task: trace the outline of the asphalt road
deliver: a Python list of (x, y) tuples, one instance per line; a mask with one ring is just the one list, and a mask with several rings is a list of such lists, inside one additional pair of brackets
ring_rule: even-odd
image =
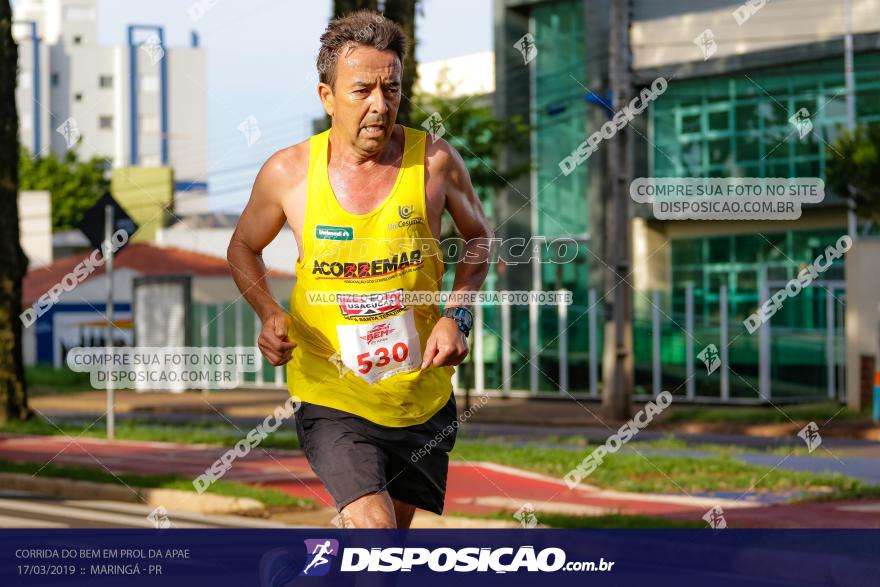
[[(86, 500), (69, 500), (24, 492), (0, 490), (0, 528), (154, 528), (158, 527), (148, 517), (154, 509), (148, 505), (110, 501)], [(171, 528), (281, 528), (290, 526), (255, 518), (221, 515), (204, 515), (184, 512), (168, 511), (166, 518)]]

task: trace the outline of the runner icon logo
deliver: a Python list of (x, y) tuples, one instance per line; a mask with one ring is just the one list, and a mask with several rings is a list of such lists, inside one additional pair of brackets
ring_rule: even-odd
[(331, 557), (334, 558), (338, 555), (339, 547), (338, 541), (334, 539), (304, 539), (307, 555), (306, 563), (299, 576), (324, 576), (329, 572), (331, 565)]

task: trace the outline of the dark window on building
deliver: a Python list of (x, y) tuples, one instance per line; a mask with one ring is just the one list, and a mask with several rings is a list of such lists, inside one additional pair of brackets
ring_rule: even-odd
[(113, 75), (99, 75), (99, 88), (113, 88)]

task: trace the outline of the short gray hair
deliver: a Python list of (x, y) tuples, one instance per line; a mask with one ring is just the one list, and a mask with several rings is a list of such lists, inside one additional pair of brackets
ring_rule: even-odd
[(379, 50), (391, 50), (396, 54), (402, 65), (408, 48), (408, 39), (398, 24), (379, 13), (371, 10), (360, 10), (331, 21), (320, 38), (321, 44), (317, 60), (317, 66), (320, 81), (334, 87), (336, 79), (336, 63), (341, 52), (349, 47), (359, 45), (369, 46)]

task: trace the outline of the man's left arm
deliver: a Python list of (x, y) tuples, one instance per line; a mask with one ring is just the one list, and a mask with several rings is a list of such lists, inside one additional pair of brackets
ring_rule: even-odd
[[(441, 140), (438, 145), (445, 190), (445, 208), (449, 212), (458, 231), (465, 242), (464, 255), (456, 266), (453, 288), (446, 307), (462, 307), (472, 310), (469, 298), (473, 292), (478, 292), (489, 271), (490, 244), (494, 235), (483, 212), (482, 205), (472, 185), (465, 163), (456, 150)], [(422, 369), (432, 365), (436, 367), (459, 365), (468, 354), (467, 339), (459, 329), (458, 323), (451, 318), (441, 317), (435, 326), (427, 342), (422, 365)]]

